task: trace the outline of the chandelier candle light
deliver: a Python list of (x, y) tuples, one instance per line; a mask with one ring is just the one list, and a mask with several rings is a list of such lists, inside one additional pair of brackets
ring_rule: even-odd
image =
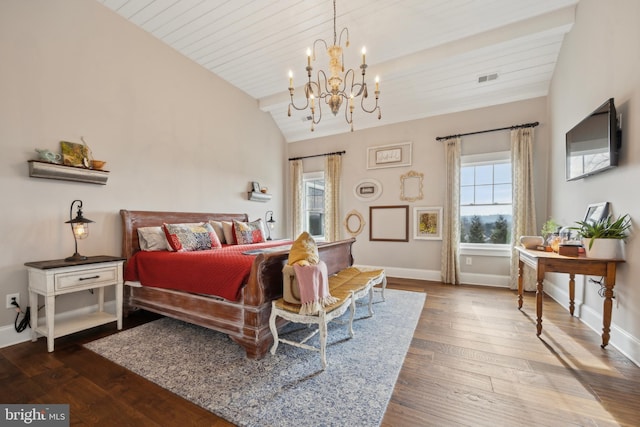
[[(294, 99), (293, 71), (289, 71), (289, 89), (291, 100), (288, 109), (288, 116), (291, 117), (291, 107), (297, 110), (304, 110), (309, 108), (311, 113), (311, 131), (314, 131), (314, 126), (322, 120), (322, 102), (327, 104), (335, 117), (338, 113), (344, 100), (348, 100), (348, 108), (345, 107), (345, 121), (350, 124), (353, 133), (353, 115), (355, 99), (360, 97), (360, 105), (362, 110), (367, 113), (378, 112), (378, 119), (382, 118), (378, 104), (379, 92), (379, 79), (376, 75), (375, 84), (375, 105), (369, 110), (365, 105), (365, 100), (368, 96), (367, 84), (365, 80), (366, 68), (366, 48), (362, 48), (362, 62), (360, 66), (362, 78), (360, 83), (355, 82), (356, 72), (352, 69), (344, 70), (344, 58), (342, 45), (342, 37), (346, 32), (346, 40), (345, 47), (349, 47), (349, 33), (346, 27), (342, 29), (338, 38), (336, 30), (336, 1), (333, 0), (333, 43), (330, 47), (325, 40), (318, 39), (313, 42), (313, 50), (307, 49), (307, 69), (308, 81), (304, 87), (306, 102), (304, 106), (295, 106)], [(316, 59), (315, 51), (317, 42), (325, 45), (329, 59), (330, 78), (322, 69), (317, 72), (317, 81), (312, 81), (312, 70), (311, 61)]]

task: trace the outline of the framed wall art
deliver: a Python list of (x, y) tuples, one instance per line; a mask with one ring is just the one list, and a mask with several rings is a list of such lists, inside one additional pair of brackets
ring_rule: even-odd
[(353, 237), (359, 235), (363, 230), (366, 223), (361, 213), (355, 210), (351, 210), (346, 216), (344, 220), (344, 225), (347, 232)]
[(369, 147), (367, 150), (367, 169), (373, 169), (395, 167), (411, 166), (412, 146), (412, 142), (404, 142), (402, 143), (385, 145), (374, 147)]
[(373, 201), (380, 197), (382, 193), (382, 187), (381, 183), (377, 180), (373, 179), (364, 179), (359, 181), (354, 188), (354, 195), (358, 200), (363, 201)]
[(400, 242), (409, 242), (409, 205), (400, 205), (398, 206), (370, 206), (369, 231), (369, 241)]
[(442, 240), (442, 231), (443, 211), (443, 207), (414, 207), (414, 220), (413, 224), (414, 234), (414, 239), (423, 240)]
[(401, 200), (411, 202), (423, 199), (423, 180), (424, 174), (414, 171), (409, 171), (408, 173), (404, 174), (400, 177), (401, 185), (401, 193), (400, 198)]
[(602, 202), (588, 205), (587, 210), (585, 214), (584, 222), (593, 224), (607, 217), (609, 213), (609, 202)]
[(62, 156), (63, 164), (68, 166), (83, 167), (89, 167), (88, 158), (87, 146), (83, 144), (64, 141), (60, 141)]

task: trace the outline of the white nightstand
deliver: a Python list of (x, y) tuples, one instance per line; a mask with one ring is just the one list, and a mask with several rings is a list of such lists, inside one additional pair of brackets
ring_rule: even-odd
[[(54, 339), (66, 335), (111, 322), (117, 322), (118, 330), (122, 329), (123, 281), (123, 268), (124, 258), (108, 256), (93, 256), (85, 260), (69, 262), (62, 260), (32, 262), (24, 263), (28, 270), (29, 292), (29, 304), (31, 308), (31, 335), (32, 341), (36, 341), (39, 334), (47, 337), (48, 352), (54, 351)], [(84, 315), (62, 320), (55, 323), (55, 297), (59, 295), (81, 291), (91, 289), (98, 289), (98, 311)], [(115, 286), (116, 309), (114, 313), (104, 312), (104, 288), (108, 286)], [(43, 295), (45, 303), (45, 325), (40, 324), (38, 317), (38, 295)]]

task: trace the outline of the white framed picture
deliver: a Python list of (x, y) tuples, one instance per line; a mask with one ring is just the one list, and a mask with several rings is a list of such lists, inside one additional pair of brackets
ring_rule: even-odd
[(404, 143), (391, 144), (367, 148), (367, 169), (372, 169), (410, 166), (412, 159), (412, 142), (402, 142)]
[(360, 181), (355, 185), (354, 190), (354, 195), (358, 200), (363, 201), (373, 201), (379, 198), (382, 193), (382, 185), (377, 179), (364, 179)]
[(442, 240), (442, 231), (443, 211), (443, 207), (414, 207), (414, 219), (413, 223), (414, 235), (414, 239), (421, 240)]

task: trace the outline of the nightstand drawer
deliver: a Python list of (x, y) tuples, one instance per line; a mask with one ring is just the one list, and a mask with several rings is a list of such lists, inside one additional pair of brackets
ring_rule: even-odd
[(118, 277), (118, 266), (111, 266), (113, 267), (90, 269), (85, 269), (81, 271), (55, 274), (55, 291), (77, 288), (90, 288), (91, 285), (98, 284), (102, 285), (106, 282), (116, 284)]

